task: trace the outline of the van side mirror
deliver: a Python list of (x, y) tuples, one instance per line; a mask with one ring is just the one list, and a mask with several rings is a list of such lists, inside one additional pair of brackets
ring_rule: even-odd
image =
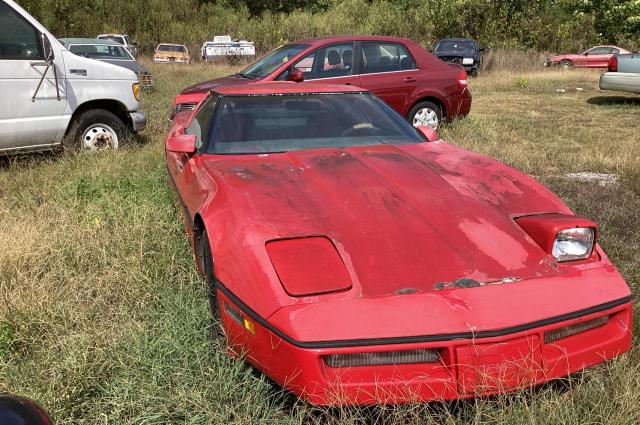
[(304, 81), (304, 74), (301, 70), (297, 68), (293, 68), (289, 73), (287, 80), (290, 81), (294, 82), (299, 83)]
[(166, 140), (165, 147), (167, 152), (182, 153), (187, 154), (191, 154), (195, 153), (196, 149), (196, 135), (192, 135), (184, 134), (186, 135), (181, 135), (170, 137)]
[(55, 55), (50, 41), (47, 36), (43, 33), (40, 33), (40, 35), (42, 51), (44, 55), (45, 61), (52, 63), (55, 58)]
[(421, 125), (416, 127), (419, 132), (422, 133), (428, 142), (433, 142), (439, 140), (439, 136), (436, 129), (432, 128), (433, 127)]

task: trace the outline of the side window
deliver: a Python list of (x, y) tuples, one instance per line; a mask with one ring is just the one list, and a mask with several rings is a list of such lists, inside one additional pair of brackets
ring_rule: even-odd
[(44, 59), (38, 32), (31, 24), (4, 2), (0, 2), (0, 60), (19, 60)]
[(610, 48), (602, 47), (596, 47), (598, 48), (594, 48), (587, 52), (588, 55), (597, 55), (610, 54), (611, 49)]
[(311, 80), (323, 78), (329, 78), (345, 76), (349, 76), (353, 74), (353, 57), (354, 47), (353, 43), (342, 43), (323, 47), (314, 51), (294, 64), (294, 66), (303, 72), (305, 80)]
[(620, 52), (620, 50), (618, 49), (613, 48), (610, 53), (613, 54), (619, 54)]
[(189, 126), (185, 129), (185, 133), (196, 135), (196, 148), (199, 152), (203, 146), (208, 132), (218, 100), (218, 98), (212, 96), (207, 100), (197, 112)]
[(371, 73), (390, 72), (416, 69), (415, 62), (405, 47), (396, 43), (388, 43), (366, 42), (362, 44), (362, 66), (364, 74)]

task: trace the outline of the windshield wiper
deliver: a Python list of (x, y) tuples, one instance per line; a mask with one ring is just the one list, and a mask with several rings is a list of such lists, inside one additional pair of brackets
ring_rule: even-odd
[(237, 77), (239, 77), (252, 80), (254, 79), (256, 79), (247, 74), (240, 73), (237, 73), (232, 75), (232, 76)]

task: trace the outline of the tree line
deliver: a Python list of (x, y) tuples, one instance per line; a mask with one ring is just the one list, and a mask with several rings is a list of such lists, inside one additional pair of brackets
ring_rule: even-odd
[(473, 37), (485, 46), (540, 51), (575, 51), (599, 43), (617, 44), (634, 50), (640, 48), (640, 0), (315, 0), (82, 0), (19, 0), (20, 4), (37, 18), (58, 37), (92, 37), (105, 32), (128, 33), (144, 51), (150, 51), (159, 42), (181, 42), (195, 49), (215, 35), (229, 34), (234, 37), (255, 41), (258, 50), (263, 52), (290, 40), (332, 34), (374, 34), (409, 37), (428, 47), (441, 37)]

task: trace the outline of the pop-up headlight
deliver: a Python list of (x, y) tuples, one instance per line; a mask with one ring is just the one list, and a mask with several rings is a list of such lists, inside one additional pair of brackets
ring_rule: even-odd
[(516, 221), (523, 229), (546, 252), (551, 255), (559, 262), (565, 262), (588, 259), (592, 255), (596, 239), (597, 225), (591, 221), (580, 217), (563, 214), (543, 214), (518, 218)]

